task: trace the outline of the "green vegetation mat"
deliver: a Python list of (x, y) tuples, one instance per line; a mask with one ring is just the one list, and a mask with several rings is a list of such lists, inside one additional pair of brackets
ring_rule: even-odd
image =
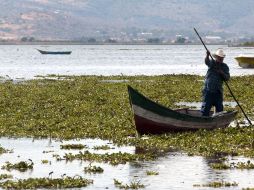
[(91, 184), (93, 184), (93, 180), (86, 179), (79, 176), (75, 177), (70, 177), (66, 176), (68, 177), (52, 179), (48, 178), (32, 178), (15, 180), (9, 180), (2, 182), (0, 182), (0, 187), (4, 189), (57, 189), (78, 188), (85, 187)]
[[(15, 84), (10, 81), (0, 84), (0, 136), (31, 137), (50, 137), (64, 139), (87, 138), (97, 138), (111, 140), (116, 144), (121, 145), (135, 145), (138, 150), (158, 153), (162, 153), (171, 150), (181, 150), (186, 152), (190, 155), (202, 155), (206, 156), (215, 155), (237, 155), (254, 156), (254, 129), (251, 127), (220, 129), (211, 131), (201, 130), (203, 131), (163, 135), (159, 136), (149, 136), (149, 138), (136, 138), (136, 132), (127, 92), (127, 84), (139, 90), (143, 94), (156, 101), (166, 106), (177, 109), (176, 102), (194, 102), (201, 101), (201, 93), (204, 77), (191, 75), (164, 75), (162, 76), (137, 76), (133, 77), (121, 76), (108, 77), (100, 76), (82, 76), (78, 77), (58, 76), (51, 76), (62, 80), (57, 80), (46, 78), (20, 82), (22, 83)], [(254, 76), (245, 76), (241, 77), (233, 77), (229, 83), (232, 90), (249, 117), (253, 119), (254, 107), (253, 95), (254, 93)], [(229, 92), (224, 86), (224, 101), (233, 101)], [(238, 121), (245, 119), (238, 108), (235, 108), (239, 110)], [(226, 107), (227, 110), (232, 108)]]

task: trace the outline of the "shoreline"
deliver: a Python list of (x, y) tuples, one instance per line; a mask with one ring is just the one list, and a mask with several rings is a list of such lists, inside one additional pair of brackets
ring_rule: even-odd
[[(148, 75), (141, 75), (143, 74), (137, 75), (121, 75), (123, 74), (115, 75), (104, 75), (88, 74), (82, 75), (76, 74), (78, 75), (72, 74), (54, 74), (40, 75), (36, 75), (31, 78), (19, 77), (13, 77), (13, 78), (8, 75), (2, 76), (0, 76), (0, 82), (11, 81), (18, 81), (23, 82), (21, 81), (40, 80), (47, 79), (62, 80), (70, 78), (87, 77), (109, 78), (121, 78), (123, 77), (128, 78), (147, 77), (162, 77), (169, 76), (167, 77), (174, 76), (189, 76), (205, 78), (205, 74), (203, 75), (183, 73), (178, 73), (176, 74), (166, 74)], [(245, 77), (254, 76), (254, 74), (240, 74), (238, 75), (231, 75), (231, 78), (239, 78)]]
[[(186, 44), (180, 43), (139, 43), (132, 42), (128, 43), (129, 42), (124, 43), (120, 42), (114, 43), (100, 42), (96, 43), (78, 42), (72, 41), (74, 42), (62, 41), (44, 41), (40, 42), (0, 42), (0, 45), (103, 45), (120, 45), (135, 45), (140, 46), (145, 45), (143, 46), (150, 45), (168, 45), (172, 46), (176, 45), (183, 46), (193, 45), (194, 46), (199, 45), (203, 45), (198, 42), (194, 43), (184, 43)], [(230, 46), (229, 44), (221, 43), (211, 43), (206, 45), (219, 45), (231, 47)]]
[[(136, 42), (138, 43), (132, 42), (117, 42), (113, 43), (107, 42), (99, 42), (91, 43), (87, 42), (67, 41), (38, 41), (34, 42), (0, 42), (0, 46), (3, 45), (18, 45), (22, 46), (29, 45), (34, 45), (38, 46), (42, 45), (78, 45), (97, 46), (105, 46), (109, 45), (116, 46), (141, 46), (166, 46), (194, 46), (203, 45), (199, 42), (191, 43), (149, 43), (143, 42), (145, 43)], [(235, 44), (221, 43), (206, 43), (206, 45), (211, 46), (218, 46), (235, 47), (239, 47), (254, 48), (254, 45), (243, 45), (239, 44), (233, 45)]]

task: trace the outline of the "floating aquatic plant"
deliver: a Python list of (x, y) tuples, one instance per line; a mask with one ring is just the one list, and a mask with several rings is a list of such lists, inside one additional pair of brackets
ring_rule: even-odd
[(87, 173), (103, 173), (104, 171), (102, 167), (101, 169), (101, 167), (89, 164), (88, 166), (84, 168), (84, 172)]
[(80, 149), (78, 150), (82, 149), (87, 148), (87, 146), (82, 144), (68, 144), (64, 145), (60, 145), (60, 148), (63, 149)]
[(53, 154), (52, 156), (54, 159), (55, 157), (57, 161), (66, 160), (63, 158), (58, 154)]
[(224, 170), (225, 169), (234, 169), (232, 168), (239, 169), (254, 169), (254, 164), (250, 162), (252, 161), (248, 160), (247, 162), (243, 162), (223, 163), (225, 162), (219, 163), (213, 163), (209, 165), (214, 169)]
[(136, 146), (139, 146), (139, 149), (143, 149), (147, 151), (162, 152), (173, 150), (181, 150), (185, 151), (191, 155), (200, 155), (209, 157), (211, 156), (215, 156), (219, 157), (224, 156), (235, 156), (239, 155), (250, 156), (250, 157), (254, 155), (254, 150), (250, 147), (252, 147), (253, 141), (254, 128), (250, 127), (244, 128), (234, 128), (218, 129), (211, 131), (204, 130), (200, 130), (196, 132), (189, 132), (173, 134), (169, 134), (158, 136), (152, 136), (152, 138), (146, 139), (136, 139)]
[(67, 153), (62, 157), (58, 157), (57, 160), (67, 160), (65, 161), (80, 160), (89, 161), (104, 162), (109, 163), (113, 165), (124, 164), (127, 162), (141, 161), (154, 159), (155, 158), (154, 155), (148, 154), (137, 154), (123, 153), (121, 152), (109, 154), (110, 153), (103, 154), (99, 154), (91, 153), (88, 151), (81, 152), (81, 151), (77, 154)]
[(48, 160), (42, 160), (41, 162), (42, 164), (46, 164), (50, 163), (50, 164), (52, 163)]
[(75, 177), (66, 177), (53, 179), (49, 178), (33, 178), (14, 180), (9, 180), (2, 182), (0, 182), (0, 187), (2, 187), (4, 189), (37, 189), (41, 188), (52, 189), (74, 188), (78, 188), (85, 187), (93, 183), (93, 181), (80, 177), (82, 176), (79, 176)]
[(232, 168), (229, 166), (231, 165), (229, 165), (225, 163), (214, 163), (210, 164), (210, 167), (214, 169), (223, 170)]
[(195, 184), (192, 186), (197, 187), (202, 187), (200, 186), (205, 187), (211, 187), (216, 188), (227, 187), (238, 186), (238, 183), (234, 182), (233, 183), (229, 182), (219, 181), (213, 181), (215, 182), (211, 182), (207, 184), (201, 184), (203, 185)]
[(106, 145), (103, 145), (99, 146), (94, 146), (93, 149), (98, 150), (107, 150), (111, 149), (110, 146)]
[(120, 189), (136, 189), (145, 188), (145, 185), (141, 184), (140, 182), (136, 182), (134, 181), (129, 184), (130, 185), (126, 184), (122, 184), (124, 183), (116, 179), (114, 179), (114, 182), (115, 186), (119, 188)]
[(25, 161), (21, 161), (17, 163), (13, 164), (7, 161), (5, 164), (5, 165), (2, 166), (2, 169), (5, 169), (9, 171), (15, 169), (13, 170), (17, 170), (21, 172), (24, 172), (30, 169), (33, 169), (34, 162), (33, 164), (32, 160), (27, 161), (29, 162)]
[(237, 162), (236, 165), (234, 165), (235, 168), (240, 169), (254, 169), (254, 164), (252, 163), (248, 160), (247, 162)]
[(149, 175), (159, 175), (159, 172), (153, 171), (146, 171), (146, 174)]
[(9, 174), (1, 174), (0, 176), (0, 180), (11, 178), (13, 178), (13, 176)]
[[(136, 132), (131, 108), (128, 101), (127, 85), (131, 85), (153, 100), (172, 108), (176, 108), (175, 102), (194, 102), (201, 101), (201, 90), (203, 85), (202, 81), (204, 77), (192, 75), (173, 75), (151, 76), (82, 76), (78, 77), (74, 76), (65, 76), (53, 75), (47, 77), (53, 77), (66, 80), (39, 79), (16, 84), (9, 82), (0, 83), (0, 91), (2, 92), (0, 98), (1, 105), (0, 112), (0, 135), (20, 137), (28, 136), (35, 137), (50, 137), (63, 139), (84, 138), (97, 138), (110, 140), (117, 145), (133, 145), (141, 148), (149, 152), (161, 154), (171, 150), (181, 150), (191, 155), (216, 156), (233, 155), (254, 156), (254, 127), (240, 127), (224, 129), (220, 129), (211, 131), (203, 130), (196, 132), (177, 133), (158, 136), (149, 136), (149, 139), (142, 139), (136, 138)], [(232, 77), (229, 83), (235, 95), (243, 108), (250, 119), (254, 118), (254, 104), (253, 100), (254, 76), (246, 76)], [(225, 89), (224, 97), (225, 101), (234, 101), (229, 92)], [(126, 82), (112, 83), (108, 83), (100, 82), (103, 80), (122, 80)], [(239, 112), (237, 120), (243, 121), (244, 117), (238, 107), (236, 108)], [(233, 108), (226, 107), (228, 110)]]
[(11, 153), (11, 152), (7, 150), (0, 146), (0, 155), (7, 152)]

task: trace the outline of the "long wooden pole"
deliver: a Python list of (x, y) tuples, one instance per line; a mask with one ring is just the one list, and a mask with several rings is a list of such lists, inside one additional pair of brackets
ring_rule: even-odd
[[(225, 83), (231, 95), (237, 104), (240, 108), (245, 117), (249, 123), (251, 126), (252, 124), (251, 122), (245, 113), (243, 109), (237, 100), (230, 88), (226, 80), (224, 80)], [(194, 30), (198, 36), (204, 47), (205, 47), (206, 51), (210, 52), (207, 48), (205, 44), (199, 34), (195, 28), (194, 29)], [(213, 56), (212, 58), (211, 54), (209, 54), (212, 60), (214, 61)]]

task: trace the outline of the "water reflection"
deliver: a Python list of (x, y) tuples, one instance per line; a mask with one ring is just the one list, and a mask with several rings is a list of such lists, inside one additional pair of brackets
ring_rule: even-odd
[[(143, 184), (147, 185), (146, 189), (170, 189), (174, 190), (181, 189), (213, 189), (215, 188), (201, 187), (193, 187), (194, 184), (198, 184), (200, 185), (205, 184), (216, 181), (235, 182), (239, 183), (238, 187), (227, 187), (227, 189), (233, 190), (237, 189), (241, 189), (244, 187), (254, 187), (253, 177), (254, 171), (252, 170), (240, 170), (236, 169), (226, 170), (214, 170), (209, 166), (211, 159), (198, 156), (187, 156), (186, 154), (177, 152), (168, 153), (168, 154), (164, 157), (162, 157), (155, 161), (145, 162), (138, 168), (134, 165), (130, 164), (130, 178), (134, 178), (132, 177), (135, 176), (140, 179)], [(152, 176), (145, 175), (147, 170), (152, 171), (158, 171), (160, 175)], [(234, 158), (238, 160), (243, 158)]]
[[(100, 154), (118, 152), (137, 153), (143, 150), (130, 146), (118, 147), (113, 145), (111, 142), (98, 139), (86, 139), (66, 141), (62, 141), (43, 139), (42, 140), (25, 138), (17, 139), (0, 138), (0, 143), (4, 148), (13, 149), (13, 153), (4, 154), (0, 156), (0, 166), (3, 166), (6, 161), (13, 163), (30, 159), (34, 161), (34, 168), (23, 173), (13, 170), (12, 171), (0, 170), (0, 174), (4, 173), (11, 174), (17, 179), (32, 177), (48, 177), (51, 172), (54, 179), (63, 175), (72, 176), (79, 175), (86, 178), (94, 180), (94, 184), (83, 189), (119, 189), (114, 186), (114, 179), (121, 181), (125, 184), (129, 184), (134, 181), (139, 182), (145, 185), (147, 189), (170, 189), (174, 190), (181, 189), (212, 189), (214, 188), (193, 187), (194, 184), (204, 184), (215, 181), (235, 182), (239, 183), (239, 187), (232, 187), (226, 188), (231, 190), (236, 189), (240, 189), (243, 187), (254, 187), (254, 170), (240, 170), (236, 169), (224, 170), (214, 170), (208, 165), (216, 160), (213, 158), (206, 158), (199, 156), (189, 156), (180, 152), (172, 151), (164, 155), (153, 161), (137, 162), (122, 164), (114, 166), (104, 163), (93, 163), (93, 165), (102, 167), (105, 171), (101, 174), (87, 174), (82, 170), (91, 163), (85, 161), (75, 160), (71, 162), (62, 161), (58, 161), (52, 156), (55, 154), (63, 155), (68, 152), (75, 154), (80, 150), (64, 150), (60, 149), (60, 145), (65, 144), (80, 144), (87, 145), (87, 149), (91, 152)], [(96, 150), (92, 148), (95, 146), (100, 146), (107, 145), (111, 147), (111, 150)], [(229, 158), (229, 162), (246, 161), (246, 158), (240, 157), (233, 157)], [(147, 175), (146, 171), (156, 171), (160, 175)], [(43, 164), (41, 160), (48, 160), (49, 164)]]

